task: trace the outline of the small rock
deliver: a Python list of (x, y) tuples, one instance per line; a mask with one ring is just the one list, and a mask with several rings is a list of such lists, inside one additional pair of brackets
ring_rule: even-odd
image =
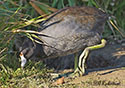
[(64, 77), (60, 78), (54, 83), (54, 85), (63, 84), (64, 82)]

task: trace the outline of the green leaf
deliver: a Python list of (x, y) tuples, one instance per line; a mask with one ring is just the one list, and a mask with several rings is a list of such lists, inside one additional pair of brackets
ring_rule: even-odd
[(52, 7), (56, 7), (57, 3), (58, 3), (58, 0), (53, 0)]
[(75, 6), (76, 5), (76, 1), (74, 0), (68, 0), (69, 6)]
[(92, 1), (90, 0), (88, 0), (88, 6), (93, 6)]
[(65, 7), (64, 4), (63, 0), (59, 0), (58, 3), (57, 8), (60, 9)]

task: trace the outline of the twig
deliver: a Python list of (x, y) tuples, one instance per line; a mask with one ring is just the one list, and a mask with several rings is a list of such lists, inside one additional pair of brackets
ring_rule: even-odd
[(0, 53), (0, 54), (4, 52), (7, 48), (5, 48), (1, 50)]
[(41, 35), (46, 37), (55, 38), (51, 36), (49, 36), (40, 32), (29, 30), (25, 30), (17, 29), (19, 30), (14, 30), (11, 32), (16, 33), (22, 32), (27, 33), (32, 33)]
[(110, 20), (109, 21), (116, 30), (124, 37), (125, 37), (125, 35), (115, 26), (117, 25), (113, 25), (115, 24)]

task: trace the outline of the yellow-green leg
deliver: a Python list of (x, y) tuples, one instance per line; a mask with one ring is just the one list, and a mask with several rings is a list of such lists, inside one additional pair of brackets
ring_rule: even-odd
[(106, 42), (105, 38), (104, 40), (103, 38), (101, 41), (101, 44), (92, 46), (85, 48), (85, 49), (82, 53), (79, 58), (79, 61), (78, 66), (74, 72), (74, 74), (83, 75), (85, 72), (85, 62), (89, 53), (90, 50), (93, 50), (101, 48), (105, 46)]
[(75, 58), (74, 56), (75, 60), (74, 61), (74, 69), (75, 71), (78, 66), (77, 62), (78, 64), (78, 53), (76, 53), (74, 54)]

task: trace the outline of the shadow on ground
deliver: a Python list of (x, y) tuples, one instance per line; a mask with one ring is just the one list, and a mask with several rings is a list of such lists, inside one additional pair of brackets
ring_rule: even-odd
[[(107, 44), (104, 48), (92, 51), (91, 51), (86, 63), (87, 71), (88, 72), (103, 70), (116, 68), (123, 67), (125, 66), (125, 47), (124, 43), (120, 43), (122, 44)], [(72, 69), (74, 68), (74, 55), (72, 55), (74, 54), (58, 58), (52, 59), (48, 59), (44, 61), (45, 63), (45, 65), (46, 63), (48, 67), (53, 68), (57, 70)]]

